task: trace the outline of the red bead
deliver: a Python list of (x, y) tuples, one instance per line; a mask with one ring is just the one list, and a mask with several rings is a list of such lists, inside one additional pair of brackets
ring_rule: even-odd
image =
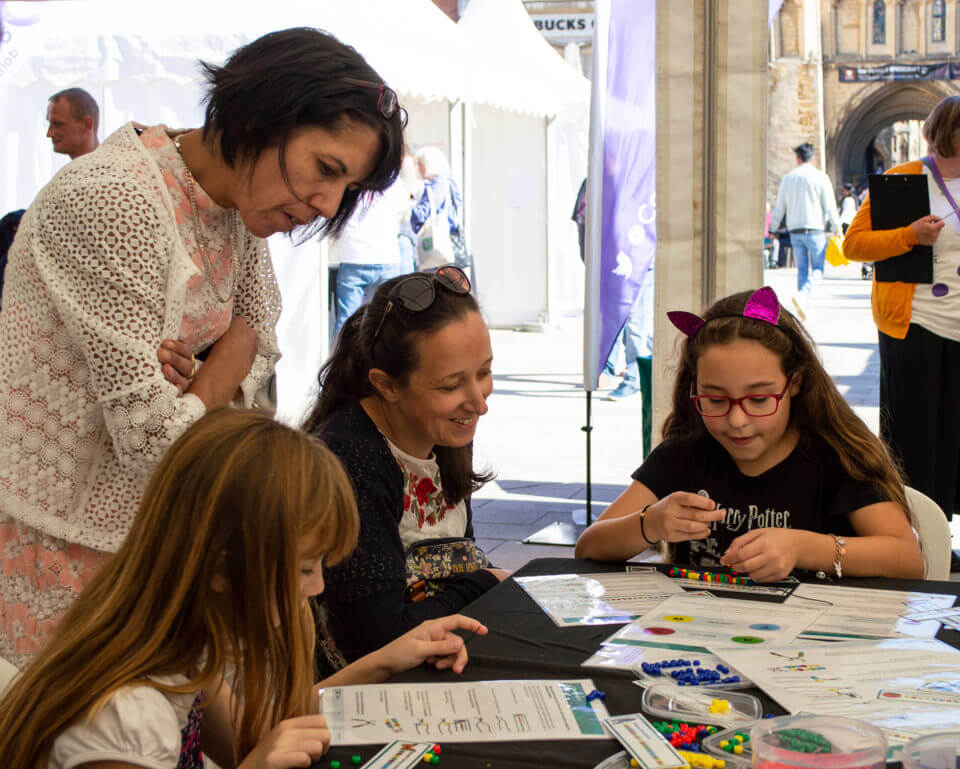
[(432, 751), (434, 754), (438, 754), (442, 753), (441, 745), (437, 744), (433, 746)]

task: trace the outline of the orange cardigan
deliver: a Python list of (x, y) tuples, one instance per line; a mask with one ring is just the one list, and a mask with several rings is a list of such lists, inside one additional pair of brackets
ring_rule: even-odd
[[(910, 225), (890, 230), (875, 231), (871, 230), (870, 200), (868, 196), (860, 207), (843, 239), (843, 253), (850, 260), (862, 262), (876, 262), (904, 254), (917, 244), (916, 234)], [(904, 339), (909, 329), (915, 284), (900, 282), (877, 282), (874, 274), (871, 297), (873, 316), (876, 325), (881, 332), (897, 339)], [(923, 163), (918, 160), (899, 165), (890, 169), (885, 173), (923, 174)]]

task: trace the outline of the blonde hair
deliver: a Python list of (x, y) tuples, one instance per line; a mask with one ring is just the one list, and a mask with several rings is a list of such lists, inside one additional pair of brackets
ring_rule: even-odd
[(923, 124), (922, 133), (929, 145), (931, 151), (944, 158), (953, 157), (959, 149), (956, 145), (957, 136), (960, 131), (960, 95), (951, 95), (941, 100), (934, 108)]
[[(130, 532), (119, 552), (100, 570), (64, 616), (53, 639), (26, 668), (0, 702), (0, 751), (6, 766), (33, 767), (46, 760), (56, 735), (79, 719), (95, 714), (121, 686), (147, 686), (169, 693), (187, 693), (217, 685), (227, 662), (236, 666), (235, 692), (238, 762), (255, 746), (262, 733), (283, 719), (310, 712), (313, 669), (314, 621), (299, 591), (299, 570), (305, 542), (333, 563), (347, 556), (356, 543), (359, 521), (351, 484), (335, 456), (319, 441), (254, 412), (223, 408), (200, 419), (173, 444), (152, 476)], [(157, 683), (153, 677), (184, 674), (190, 681), (180, 687)]]
[(421, 166), (423, 170), (423, 178), (428, 179), (438, 176), (446, 177), (450, 175), (450, 166), (445, 154), (440, 148), (433, 146), (424, 146), (415, 153), (415, 158)]

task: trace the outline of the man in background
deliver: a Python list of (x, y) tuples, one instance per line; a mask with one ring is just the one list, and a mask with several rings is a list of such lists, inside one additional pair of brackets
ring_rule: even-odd
[(80, 88), (70, 88), (59, 92), (50, 97), (47, 110), (47, 119), (49, 126), (46, 136), (51, 139), (54, 152), (67, 155), (73, 160), (96, 149), (99, 143), (97, 136), (99, 120), (99, 109), (97, 103), (88, 92)]
[(827, 239), (825, 225), (838, 234), (841, 228), (832, 185), (827, 175), (812, 164), (814, 146), (808, 142), (794, 148), (797, 166), (782, 178), (772, 213), (770, 226), (771, 232), (777, 230), (785, 217), (790, 236), (790, 243), (797, 269), (797, 292), (792, 298), (794, 307), (801, 322), (807, 319), (808, 301), (814, 282), (823, 277)]

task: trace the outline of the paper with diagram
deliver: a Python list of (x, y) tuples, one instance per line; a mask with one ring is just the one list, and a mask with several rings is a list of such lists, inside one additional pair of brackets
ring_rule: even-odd
[(438, 743), (537, 740), (602, 739), (607, 737), (601, 721), (608, 713), (599, 699), (588, 700), (586, 696), (596, 688), (590, 679), (564, 680), (509, 680), (480, 682), (383, 684), (326, 688), (322, 708), (335, 744), (355, 745), (384, 743), (396, 740), (433, 741)]

